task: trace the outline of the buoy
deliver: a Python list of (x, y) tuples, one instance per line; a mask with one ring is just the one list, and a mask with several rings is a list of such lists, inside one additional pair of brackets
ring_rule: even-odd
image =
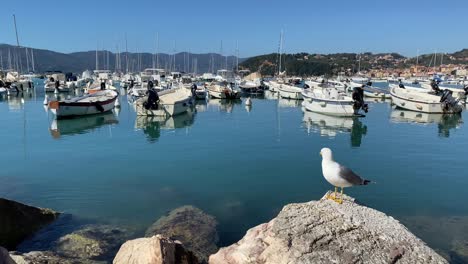
[(246, 106), (251, 106), (252, 104), (252, 102), (250, 97), (248, 97), (245, 103)]
[(45, 98), (43, 102), (44, 105), (48, 105), (48, 97), (49, 96), (45, 95)]

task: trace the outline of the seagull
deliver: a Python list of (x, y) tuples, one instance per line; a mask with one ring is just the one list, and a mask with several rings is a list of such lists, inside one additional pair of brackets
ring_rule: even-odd
[[(370, 183), (370, 181), (362, 178), (350, 169), (346, 167), (341, 165), (333, 160), (332, 151), (328, 148), (321, 148), (320, 154), (322, 157), (322, 172), (325, 179), (336, 188), (333, 197), (331, 194), (326, 197), (342, 205), (343, 199), (343, 188), (348, 187), (359, 185), (366, 185)], [(337, 188), (341, 186), (341, 199), (337, 199)]]

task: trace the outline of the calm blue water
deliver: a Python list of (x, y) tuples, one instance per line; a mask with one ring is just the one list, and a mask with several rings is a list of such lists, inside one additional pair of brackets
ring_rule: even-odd
[[(263, 98), (254, 98), (251, 110), (241, 102), (228, 103), (217, 100), (197, 104), (192, 113), (165, 120), (137, 117), (123, 95), (121, 98), (122, 106), (120, 112), (54, 123), (54, 117), (43, 108), (44, 94), (41, 87), (36, 87), (37, 93), (26, 94), (24, 104), (18, 96), (0, 99), (1, 147), (0, 196), (39, 206), (52, 208), (90, 221), (103, 221), (131, 226), (142, 232), (153, 222), (166, 212), (182, 205), (191, 204), (216, 217), (219, 222), (221, 246), (241, 239), (247, 229), (271, 219), (288, 203), (309, 201), (321, 198), (331, 187), (322, 177), (320, 148), (331, 147), (336, 160), (350, 167), (364, 177), (377, 182), (373, 185), (346, 189), (347, 193), (357, 198), (360, 202), (398, 218), (425, 217), (430, 219), (455, 216), (468, 217), (468, 207), (466, 203), (468, 136), (465, 116), (450, 118), (393, 110), (389, 102), (372, 102), (367, 117), (358, 119), (341, 119), (303, 112), (298, 102), (274, 99), (269, 93)], [(423, 230), (412, 230), (431, 245), (449, 251), (451, 241), (433, 236)]]

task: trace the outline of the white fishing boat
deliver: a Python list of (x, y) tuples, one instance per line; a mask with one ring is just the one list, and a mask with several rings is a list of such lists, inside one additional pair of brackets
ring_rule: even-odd
[(302, 92), (304, 89), (297, 87), (289, 85), (283, 84), (281, 84), (278, 89), (280, 97), (287, 99), (299, 100), (303, 100)]
[(68, 92), (72, 90), (66, 83), (65, 79), (65, 75), (62, 73), (55, 73), (48, 75), (46, 81), (45, 79), (44, 90), (46, 92)]
[[(464, 90), (463, 88), (456, 88), (444, 86), (439, 86), (437, 87), (441, 90), (449, 90), (453, 92), (453, 97), (458, 98), (464, 98), (466, 93), (468, 90), (468, 89)], [(421, 87), (426, 90), (431, 91), (433, 90), (431, 84), (429, 83), (421, 83)]]
[[(175, 89), (170, 89), (159, 92), (157, 94), (159, 98), (152, 98), (151, 95), (146, 96), (139, 99), (134, 102), (135, 108), (138, 116), (165, 116), (167, 115), (172, 116), (180, 114), (186, 112), (189, 108), (191, 104), (192, 96), (190, 90), (183, 88), (173, 88)], [(149, 105), (148, 101), (155, 103)]]
[(437, 95), (430, 93), (424, 93), (418, 92), (404, 88), (398, 87), (392, 87), (390, 91), (392, 98), (392, 102), (398, 107), (405, 109), (419, 112), (430, 113), (460, 113), (463, 109), (463, 105), (459, 101), (452, 97), (450, 91), (446, 90), (442, 91), (443, 94)]
[(362, 109), (365, 113), (368, 110), (367, 105), (363, 99), (363, 95), (356, 91), (353, 93), (353, 97), (348, 96), (338, 91), (337, 89), (330, 88), (328, 89), (307, 89), (303, 91), (303, 95), (305, 99), (302, 105), (307, 110), (313, 112), (321, 113), (326, 115), (339, 116), (363, 116), (358, 112)]
[(103, 113), (114, 109), (115, 103), (118, 97), (118, 93), (114, 91), (108, 90), (103, 90), (95, 93), (69, 99), (65, 100), (55, 101), (51, 101), (48, 105), (50, 110), (55, 114), (57, 118), (61, 118), (79, 116)]
[(220, 99), (240, 99), (241, 95), (240, 91), (235, 90), (231, 88), (225, 83), (211, 83), (208, 87), (208, 92), (210, 96), (210, 97)]
[(353, 82), (350, 82), (350, 86), (353, 88), (358, 87), (363, 87), (364, 92), (364, 96), (372, 98), (383, 98), (387, 99), (391, 98), (390, 92), (384, 89), (372, 86), (372, 84), (373, 83), (369, 82), (366, 84), (361, 84)]

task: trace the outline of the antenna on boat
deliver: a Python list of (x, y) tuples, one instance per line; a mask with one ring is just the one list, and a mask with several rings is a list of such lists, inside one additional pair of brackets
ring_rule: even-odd
[(126, 55), (126, 72), (127, 74), (129, 69), (128, 66), (128, 61), (129, 63), (128, 58), (128, 50), (127, 39), (127, 35), (125, 32), (125, 39)]

